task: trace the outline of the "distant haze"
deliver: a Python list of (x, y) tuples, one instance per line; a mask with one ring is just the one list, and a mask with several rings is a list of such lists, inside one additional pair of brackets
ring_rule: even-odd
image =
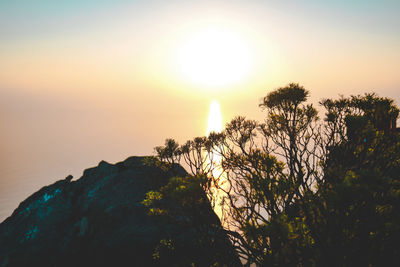
[[(208, 111), (212, 98), (219, 102), (224, 124), (238, 114), (260, 120), (264, 115), (258, 107), (259, 100), (272, 89), (296, 81), (311, 91), (311, 100), (314, 104), (323, 97), (333, 97), (374, 91), (380, 95), (390, 97), (400, 104), (400, 18), (400, 1), (185, 1), (88, 1), (5, 0), (0, 3), (0, 222), (10, 215), (20, 202), (41, 187), (72, 174), (78, 179), (84, 169), (95, 165), (102, 160), (118, 162), (132, 155), (148, 155), (169, 136), (181, 142), (206, 133)], [(226, 84), (201, 82), (202, 74), (192, 79), (181, 69), (179, 56), (194, 53), (197, 48), (193, 46), (182, 54), (182, 45), (198, 32), (213, 28), (225, 30), (234, 37), (227, 40), (238, 40), (244, 50), (251, 52), (251, 64), (240, 56), (229, 64), (249, 64), (249, 71), (237, 68), (242, 76)], [(233, 43), (224, 56), (228, 60), (236, 54)], [(185, 58), (183, 62), (196, 69), (194, 65)], [(207, 70), (207, 61), (203, 61), (202, 71)], [(203, 58), (198, 56), (188, 55), (189, 59)], [(209, 44), (214, 40), (201, 40)], [(210, 66), (216, 68), (211, 59)]]

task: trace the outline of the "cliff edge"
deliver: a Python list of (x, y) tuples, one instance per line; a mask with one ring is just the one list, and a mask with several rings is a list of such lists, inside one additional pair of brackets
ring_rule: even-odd
[[(188, 175), (181, 166), (175, 165), (170, 171), (165, 171), (158, 167), (143, 164), (144, 157), (131, 157), (122, 162), (111, 164), (103, 161), (96, 167), (85, 170), (82, 177), (74, 182), (70, 176), (51, 185), (44, 187), (23, 201), (10, 217), (0, 224), (0, 266), (166, 266), (209, 266), (216, 263), (230, 266), (239, 265), (238, 259), (226, 236), (217, 235), (204, 238), (194, 227), (183, 226), (161, 222), (156, 217), (148, 215), (147, 209), (141, 203), (148, 191), (157, 190), (166, 184), (171, 177)], [(156, 260), (154, 256), (155, 250), (169, 235), (178, 241), (170, 248), (176, 257), (170, 258), (168, 262)], [(215, 232), (215, 227), (220, 227), (219, 220), (210, 207), (204, 213), (210, 222), (210, 233)]]

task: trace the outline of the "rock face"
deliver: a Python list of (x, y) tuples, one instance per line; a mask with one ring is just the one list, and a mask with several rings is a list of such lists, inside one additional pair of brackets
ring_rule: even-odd
[[(0, 266), (158, 266), (162, 265), (175, 266), (209, 266), (217, 262), (231, 266), (240, 264), (227, 238), (220, 235), (208, 238), (201, 238), (195, 228), (185, 227), (158, 221), (157, 217), (149, 216), (147, 210), (141, 203), (148, 191), (157, 189), (166, 184), (170, 177), (187, 175), (185, 171), (179, 164), (167, 172), (157, 167), (145, 165), (142, 157), (131, 157), (114, 165), (103, 161), (96, 167), (85, 170), (83, 175), (78, 181), (72, 181), (70, 176), (51, 185), (44, 187), (23, 201), (10, 217), (0, 224)], [(176, 258), (166, 262), (154, 260), (155, 249), (160, 241), (172, 234), (177, 242), (173, 248)], [(219, 220), (210, 207), (205, 213), (214, 221)], [(210, 233), (214, 232), (210, 224)]]

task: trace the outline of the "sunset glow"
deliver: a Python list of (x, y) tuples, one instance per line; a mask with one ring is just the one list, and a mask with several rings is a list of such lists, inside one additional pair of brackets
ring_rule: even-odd
[(211, 1), (132, 1), (118, 0), (90, 1), (0, 0), (0, 116), (1, 120), (0, 157), (0, 221), (9, 216), (21, 201), (45, 185), (71, 174), (78, 180), (84, 168), (97, 165), (100, 160), (116, 162), (133, 155), (152, 155), (154, 147), (171, 137), (182, 143), (194, 137), (222, 130), (224, 124), (239, 114), (263, 122), (265, 114), (258, 105), (263, 97), (273, 89), (294, 82), (304, 85), (311, 93), (310, 101), (317, 106), (320, 99), (361, 94), (371, 92), (394, 99), (396, 104), (400, 104), (400, 49), (400, 22), (398, 18), (400, 1), (389, 0), (375, 1), (229, 1), (225, 0)]

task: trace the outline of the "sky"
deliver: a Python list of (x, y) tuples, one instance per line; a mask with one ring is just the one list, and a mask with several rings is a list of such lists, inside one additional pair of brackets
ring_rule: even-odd
[(133, 155), (148, 155), (169, 136), (183, 142), (193, 137), (205, 135), (210, 103), (219, 102), (224, 124), (238, 114), (261, 121), (264, 115), (258, 107), (261, 98), (273, 89), (296, 81), (311, 91), (310, 101), (316, 104), (322, 98), (373, 92), (393, 99), (400, 105), (400, 17), (400, 1), (258, 1), (254, 0), (240, 1), (177, 1), (79, 0), (61, 1), (1, 0), (0, 5), (0, 222), (10, 215), (20, 202), (40, 188), (72, 174), (77, 180), (85, 169), (96, 165), (102, 160), (117, 162)]

